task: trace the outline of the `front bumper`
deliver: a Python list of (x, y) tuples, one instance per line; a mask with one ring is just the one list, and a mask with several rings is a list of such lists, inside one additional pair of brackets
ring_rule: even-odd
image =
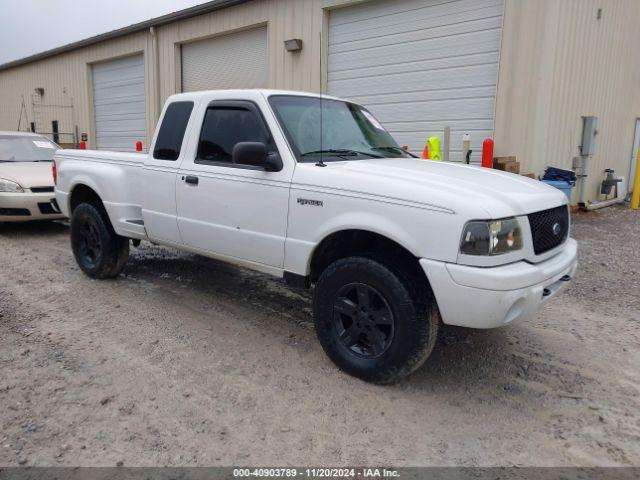
[(53, 192), (34, 193), (27, 190), (23, 193), (0, 193), (0, 222), (18, 222), (36, 220), (45, 220), (61, 219), (66, 217), (59, 210), (56, 204), (50, 201), (55, 200)]
[(420, 263), (429, 281), (437, 301), (443, 322), (447, 324), (482, 329), (498, 327), (532, 318), (541, 305), (546, 302), (566, 286), (574, 275), (577, 268), (577, 241), (569, 239), (558, 254), (543, 262), (536, 264), (532, 264), (522, 261), (503, 266), (482, 268), (447, 263), (421, 258)]

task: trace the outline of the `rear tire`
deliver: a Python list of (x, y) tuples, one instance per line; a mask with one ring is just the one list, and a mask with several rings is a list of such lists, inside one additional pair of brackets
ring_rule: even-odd
[(436, 302), (424, 278), (415, 278), (402, 270), (388, 267), (391, 263), (362, 257), (349, 257), (338, 260), (327, 267), (320, 277), (315, 288), (313, 301), (314, 321), (317, 335), (324, 350), (334, 363), (346, 373), (370, 382), (381, 383), (394, 383), (409, 375), (420, 367), (430, 355), (435, 345), (440, 317)]
[(82, 203), (74, 209), (71, 219), (71, 245), (76, 261), (84, 273), (93, 278), (102, 279), (115, 277), (121, 272), (128, 258), (129, 252), (129, 240), (116, 234), (109, 220), (107, 213), (101, 205)]

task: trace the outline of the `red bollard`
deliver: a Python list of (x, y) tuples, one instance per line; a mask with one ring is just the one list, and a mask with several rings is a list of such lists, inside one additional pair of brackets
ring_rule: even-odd
[(79, 144), (79, 149), (84, 150), (86, 150), (86, 143), (85, 141), (81, 141)]
[(136, 151), (138, 152), (142, 152), (142, 143), (141, 141), (137, 141), (136, 144)]
[(493, 168), (493, 160), (494, 142), (492, 138), (487, 138), (483, 141), (482, 154), (482, 159), (481, 166), (487, 168)]

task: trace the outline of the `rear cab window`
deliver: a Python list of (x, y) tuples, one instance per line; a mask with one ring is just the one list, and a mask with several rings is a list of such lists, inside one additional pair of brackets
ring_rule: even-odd
[(153, 154), (153, 159), (173, 161), (177, 160), (179, 157), (187, 125), (193, 109), (194, 103), (190, 101), (179, 101), (171, 103), (167, 108), (155, 143)]

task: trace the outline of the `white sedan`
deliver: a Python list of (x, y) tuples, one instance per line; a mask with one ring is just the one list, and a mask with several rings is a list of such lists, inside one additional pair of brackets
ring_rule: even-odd
[(14, 222), (34, 220), (50, 220), (64, 218), (57, 206), (54, 195), (54, 183), (52, 173), (52, 165), (53, 155), (59, 147), (47, 138), (36, 134), (20, 132), (0, 132), (0, 222)]

